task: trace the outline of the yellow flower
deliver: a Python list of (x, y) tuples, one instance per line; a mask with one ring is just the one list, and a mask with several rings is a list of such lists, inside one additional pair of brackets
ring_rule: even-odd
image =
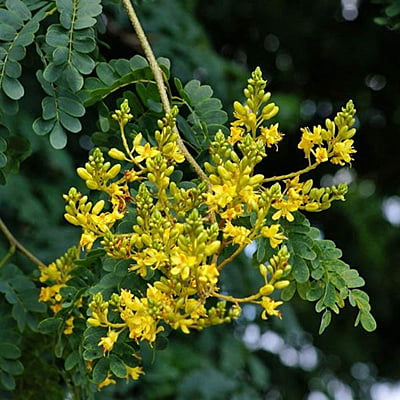
[(352, 146), (354, 142), (353, 140), (348, 139), (341, 142), (336, 143), (333, 150), (334, 152), (334, 157), (330, 160), (334, 164), (338, 164), (342, 166), (346, 163), (350, 163), (353, 159), (350, 154), (356, 153), (356, 151)]
[(126, 378), (128, 379), (130, 378), (134, 380), (137, 380), (141, 374), (144, 374), (142, 367), (130, 367), (126, 365), (125, 365), (127, 372)]
[(238, 204), (233, 207), (226, 209), (227, 210), (221, 213), (220, 214), (222, 218), (228, 220), (232, 220), (242, 215), (243, 213), (243, 208), (241, 204)]
[(269, 314), (269, 316), (276, 316), (280, 318), (281, 318), (281, 312), (275, 309), (279, 306), (284, 303), (281, 301), (276, 301), (269, 297), (263, 297), (260, 303), (259, 303), (263, 308), (264, 309), (261, 315), (262, 319), (267, 319)]
[(146, 159), (155, 157), (158, 153), (159, 155), (159, 151), (156, 147), (151, 147), (149, 143), (146, 143), (144, 146), (140, 144), (143, 138), (141, 133), (137, 134), (134, 140), (134, 148), (138, 156), (135, 157), (135, 161), (139, 163), (140, 162)]
[(223, 230), (224, 236), (225, 238), (230, 237), (232, 237), (232, 242), (236, 244), (243, 245), (249, 244), (252, 240), (250, 236), (251, 231), (248, 229), (242, 226), (235, 226), (229, 221), (228, 220)]
[(268, 148), (269, 148), (276, 144), (283, 139), (283, 134), (278, 131), (278, 128), (279, 124), (277, 123), (273, 125), (272, 124), (269, 128), (267, 127), (262, 127), (260, 128), (261, 134), (261, 138)]
[(218, 282), (219, 272), (215, 264), (207, 264), (199, 266), (198, 271), (198, 278), (200, 282), (208, 283), (206, 282), (208, 282), (214, 285)]
[(72, 334), (73, 333), (74, 323), (74, 316), (72, 316), (65, 321), (66, 326), (63, 332), (66, 335)]
[(79, 243), (82, 248), (88, 250), (86, 251), (90, 251), (92, 247), (94, 242), (97, 238), (97, 234), (96, 236), (93, 232), (86, 230), (84, 230), (82, 234), (80, 239), (80, 243)]
[(212, 191), (215, 193), (206, 193), (206, 204), (212, 206), (217, 205), (222, 208), (223, 208), (232, 201), (236, 193), (235, 185), (222, 184), (224, 185), (212, 185)]
[(40, 282), (44, 282), (48, 280), (53, 281), (59, 281), (61, 278), (61, 273), (58, 269), (56, 263), (52, 262), (54, 263), (52, 263), (46, 267), (47, 266), (40, 266), (39, 268), (41, 272), (41, 274), (40, 279), (39, 277)]
[(147, 267), (152, 267), (150, 268), (155, 269), (165, 264), (168, 259), (165, 253), (156, 250), (151, 248), (146, 248), (144, 251), (133, 256), (132, 257), (137, 263), (130, 266), (129, 271), (136, 271), (140, 276), (145, 277), (147, 273)]
[(298, 210), (298, 204), (295, 203), (289, 200), (285, 200), (283, 199), (273, 204), (273, 207), (278, 210), (273, 214), (272, 218), (273, 220), (277, 220), (281, 218), (282, 217), (286, 218), (289, 222), (293, 222), (294, 221), (294, 217), (291, 212)]
[(305, 158), (306, 158), (310, 161), (310, 154), (312, 149), (314, 145), (318, 145), (322, 144), (322, 138), (321, 133), (322, 129), (321, 126), (318, 126), (313, 128), (313, 132), (310, 131), (309, 128), (301, 128), (302, 134), (301, 140), (299, 144), (298, 143), (298, 148), (303, 150), (305, 154)]
[(109, 385), (117, 383), (116, 382), (116, 380), (111, 378), (111, 373), (108, 373), (107, 377), (101, 382), (98, 385), (97, 383), (97, 388), (100, 389), (104, 387)]
[(287, 237), (281, 232), (279, 232), (280, 225), (278, 224), (274, 224), (269, 227), (263, 227), (261, 231), (261, 236), (269, 238), (270, 244), (272, 248), (275, 248), (282, 243), (282, 241), (287, 239)]
[(318, 147), (315, 152), (316, 161), (319, 163), (325, 162), (328, 161), (328, 153), (326, 149), (322, 147)]
[(98, 346), (102, 346), (103, 350), (104, 353), (112, 350), (115, 343), (118, 339), (119, 333), (114, 330), (110, 329), (112, 330), (109, 330), (106, 337), (102, 337), (99, 343), (98, 342)]
[(198, 258), (195, 256), (187, 254), (178, 247), (173, 249), (171, 257), (171, 262), (174, 267), (171, 270), (171, 274), (175, 276), (180, 275), (183, 280), (187, 280), (189, 278), (191, 269), (198, 264)]
[(236, 126), (232, 126), (230, 129), (230, 135), (229, 135), (227, 140), (230, 145), (231, 143), (232, 147), (236, 142), (241, 141), (242, 137), (243, 139), (244, 130), (243, 128)]

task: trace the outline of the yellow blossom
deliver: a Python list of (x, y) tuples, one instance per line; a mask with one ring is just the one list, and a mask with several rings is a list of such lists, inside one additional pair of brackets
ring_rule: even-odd
[(279, 306), (284, 303), (281, 301), (276, 301), (269, 297), (263, 297), (260, 303), (260, 304), (263, 308), (264, 309), (261, 315), (262, 319), (267, 319), (269, 314), (269, 316), (276, 316), (280, 318), (281, 318), (281, 312), (275, 309)]
[(322, 147), (318, 147), (315, 151), (316, 162), (320, 163), (328, 161), (328, 153), (326, 149)]
[(212, 185), (211, 189), (213, 193), (206, 193), (206, 203), (211, 206), (217, 205), (222, 208), (223, 208), (232, 201), (236, 193), (235, 185), (222, 184), (224, 185)]
[(280, 226), (279, 224), (274, 224), (272, 225), (266, 228), (266, 226), (261, 229), (261, 236), (269, 238), (270, 244), (272, 248), (275, 248), (282, 243), (282, 241), (287, 239), (287, 237), (281, 232), (279, 232)]
[(301, 140), (299, 144), (298, 143), (298, 148), (303, 150), (305, 154), (305, 158), (306, 158), (310, 161), (310, 154), (312, 149), (314, 145), (318, 145), (322, 144), (322, 138), (321, 133), (322, 129), (321, 126), (318, 126), (313, 128), (313, 132), (310, 131), (309, 128), (301, 128), (302, 134)]
[(126, 377), (127, 379), (131, 378), (131, 379), (135, 380), (139, 379), (140, 375), (144, 374), (143, 368), (141, 367), (135, 366), (137, 367), (130, 367), (126, 365), (127, 374)]
[(52, 281), (57, 281), (61, 279), (61, 272), (57, 267), (56, 263), (51, 263), (50, 265), (46, 266), (41, 266), (39, 267), (41, 274), (40, 279), (39, 277), (40, 282), (44, 282), (49, 280)]
[(242, 215), (243, 213), (243, 208), (241, 204), (238, 204), (233, 207), (227, 208), (224, 212), (220, 213), (221, 217), (224, 219), (228, 220), (232, 220)]
[(205, 283), (209, 282), (214, 285), (218, 282), (219, 272), (215, 264), (207, 264), (199, 266), (198, 270), (198, 278), (200, 282), (204, 282)]
[(116, 380), (111, 378), (112, 377), (111, 373), (108, 373), (107, 377), (101, 382), (98, 385), (97, 383), (97, 388), (100, 389), (106, 386), (117, 383), (116, 382)]
[(243, 128), (236, 126), (232, 126), (230, 129), (230, 135), (229, 135), (227, 140), (230, 145), (231, 143), (232, 147), (236, 142), (240, 141), (243, 137), (244, 132), (245, 132)]
[(272, 218), (273, 220), (277, 220), (281, 218), (282, 217), (286, 218), (289, 222), (293, 222), (294, 221), (294, 217), (292, 213), (290, 212), (297, 211), (299, 207), (299, 205), (295, 202), (293, 202), (289, 200), (282, 199), (274, 203), (273, 207), (278, 210), (273, 214)]
[(278, 131), (278, 128), (279, 124), (277, 123), (268, 127), (262, 127), (260, 128), (261, 134), (261, 138), (268, 148), (272, 147), (272, 145), (275, 145), (283, 139), (283, 134)]
[(103, 347), (103, 352), (108, 352), (112, 350), (115, 343), (118, 339), (119, 334), (117, 331), (110, 329), (107, 333), (107, 337), (102, 337), (98, 345)]
[(226, 238), (231, 237), (233, 243), (241, 245), (245, 245), (251, 243), (252, 239), (251, 240), (250, 235), (251, 231), (248, 229), (242, 226), (235, 226), (229, 221), (228, 220), (223, 230), (225, 239)]
[(72, 316), (66, 320), (65, 323), (66, 326), (63, 332), (66, 335), (72, 334), (73, 333), (74, 323), (74, 316)]
[(144, 146), (140, 144), (142, 140), (142, 134), (140, 133), (135, 137), (134, 142), (134, 148), (138, 156), (135, 157), (135, 161), (139, 163), (140, 162), (146, 159), (155, 157), (159, 152), (158, 148), (153, 147), (147, 142)]
[(353, 159), (350, 154), (356, 153), (356, 151), (352, 146), (354, 141), (349, 139), (348, 139), (341, 142), (335, 143), (333, 150), (334, 152), (334, 157), (330, 160), (334, 164), (338, 164), (342, 166), (346, 163), (350, 163)]

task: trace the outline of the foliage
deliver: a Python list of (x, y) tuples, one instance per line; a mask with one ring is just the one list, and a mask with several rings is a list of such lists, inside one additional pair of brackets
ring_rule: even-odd
[[(177, 168), (185, 159), (180, 147), (175, 126), (178, 108), (174, 107), (163, 119), (157, 121), (158, 130), (146, 141), (137, 129), (127, 99), (123, 101), (112, 117), (118, 124), (120, 145), (109, 149), (108, 156), (125, 164), (106, 162), (103, 152), (97, 147), (93, 150), (85, 167), (77, 170), (89, 189), (103, 192), (99, 200), (93, 202), (72, 187), (65, 196), (67, 221), (82, 228), (79, 249), (90, 251), (81, 261), (78, 250), (73, 247), (61, 258), (47, 267), (42, 267), (40, 280), (47, 285), (41, 289), (40, 299), (50, 304), (55, 316), (42, 321), (40, 328), (43, 333), (59, 335), (56, 355), (65, 357), (67, 371), (83, 361), (90, 364), (91, 380), (100, 388), (115, 383), (116, 378), (138, 378), (143, 372), (140, 364), (142, 349), (139, 345), (145, 341), (158, 349), (165, 340), (165, 333), (172, 328), (189, 334), (191, 330), (228, 322), (240, 316), (240, 303), (255, 303), (263, 308), (262, 317), (282, 315), (276, 308), (283, 303), (269, 296), (275, 291), (283, 290), (281, 299), (289, 300), (292, 295), (295, 280), (300, 295), (309, 300), (317, 300), (316, 311), (324, 311), (320, 332), (330, 323), (330, 309), (337, 313), (347, 297), (360, 311), (358, 318), (366, 330), (375, 330), (367, 295), (357, 288), (365, 283), (357, 273), (338, 259), (341, 255), (329, 241), (317, 242), (318, 231), (310, 228), (306, 219), (296, 212), (300, 209), (319, 211), (328, 208), (333, 200), (342, 199), (347, 187), (313, 188), (312, 179), (301, 183), (298, 176), (327, 161), (340, 165), (352, 160), (355, 110), (351, 101), (333, 120), (326, 120), (326, 127), (304, 128), (299, 145), (309, 162), (308, 167), (295, 173), (269, 178), (254, 173), (254, 168), (266, 155), (266, 150), (283, 140), (277, 124), (268, 126), (263, 123), (275, 116), (279, 110), (274, 103), (268, 103), (271, 94), (265, 92), (265, 83), (258, 68), (252, 75), (244, 92), (247, 99), (245, 105), (234, 102), (235, 119), (226, 137), (219, 129), (210, 144), (210, 162), (205, 163), (206, 181), (179, 182), (179, 175), (172, 179)], [(263, 282), (255, 294), (240, 298), (219, 292), (219, 272), (234, 260), (253, 239), (259, 241), (256, 263)], [(192, 124), (201, 119), (207, 136), (215, 122), (225, 121), (218, 102), (212, 102), (210, 89), (195, 82), (183, 88), (177, 80), (179, 92), (185, 94), (186, 101), (179, 104), (192, 104), (194, 110), (202, 107), (204, 118), (200, 112), (194, 120), (192, 110), (187, 119)], [(73, 347), (67, 350), (64, 335), (81, 338), (82, 361)], [(88, 327), (82, 331), (82, 315), (88, 314)], [(101, 248), (90, 252), (96, 239), (100, 239)], [(278, 183), (263, 188), (262, 183), (284, 181), (284, 188)], [(151, 104), (160, 101), (156, 92)], [(201, 141), (198, 146), (207, 146), (209, 141)], [(228, 301), (234, 305), (229, 309), (225, 308)], [(281, 244), (288, 239), (287, 246)]]
[(372, 2), (382, 5), (382, 10), (381, 14), (383, 15), (374, 19), (375, 23), (389, 27), (391, 29), (395, 30), (400, 28), (400, 5), (397, 1), (393, 0), (375, 0)]
[[(85, 108), (95, 106), (99, 114), (98, 131), (92, 135), (93, 142), (102, 149), (92, 151), (88, 164), (78, 172), (91, 190), (103, 189), (103, 194), (90, 193), (91, 206), (78, 191), (68, 193), (67, 201), (74, 203), (67, 211), (69, 221), (84, 228), (79, 250), (86, 247), (87, 252), (82, 254), (74, 248), (53, 264), (42, 268), (42, 300), (48, 300), (55, 315), (41, 321), (40, 332), (55, 338), (54, 351), (64, 362), (63, 381), (77, 390), (73, 395), (89, 398), (95, 388), (93, 383), (102, 386), (129, 375), (136, 379), (141, 372), (137, 364), (139, 356), (163, 348), (172, 320), (158, 323), (166, 330), (157, 334), (150, 349), (140, 342), (143, 337), (130, 338), (126, 329), (115, 337), (112, 328), (87, 326), (81, 314), (103, 312), (108, 299), (121, 301), (122, 288), (135, 288), (133, 300), (145, 303), (147, 284), (163, 283), (161, 276), (186, 281), (183, 268), (176, 274), (144, 264), (141, 277), (128, 270), (144, 245), (151, 249), (157, 249), (139, 241), (133, 253), (126, 254), (111, 241), (116, 237), (127, 238), (132, 234), (132, 226), (140, 226), (139, 193), (146, 196), (145, 189), (150, 193), (154, 203), (160, 198), (160, 179), (154, 179), (147, 152), (155, 149), (165, 155), (165, 147), (178, 139), (172, 135), (163, 144), (156, 137), (157, 123), (160, 133), (173, 128), (175, 117), (180, 132), (202, 162), (208, 158), (206, 170), (212, 186), (208, 188), (186, 170), (178, 171), (180, 151), (167, 160), (167, 169), (173, 166), (165, 193), (173, 197), (172, 181), (176, 182), (178, 199), (173, 213), (169, 214), (162, 207), (161, 217), (189, 227), (192, 205), (188, 200), (194, 193), (204, 220), (203, 229), (211, 235), (212, 219), (207, 217), (215, 211), (219, 230), (215, 241), (226, 242), (226, 249), (217, 251), (221, 264), (244, 248), (250, 236), (257, 240), (258, 248), (254, 256), (256, 275), (265, 278), (250, 300), (264, 307), (264, 314), (280, 314), (274, 307), (280, 299), (268, 297), (268, 290), (282, 290), (282, 300), (287, 301), (296, 290), (301, 298), (317, 303), (316, 310), (323, 313), (320, 332), (330, 323), (331, 311), (337, 313), (347, 299), (360, 310), (356, 320), (367, 330), (375, 329), (367, 295), (359, 289), (364, 283), (356, 271), (340, 260), (341, 254), (331, 241), (319, 240), (319, 233), (298, 210), (318, 211), (329, 207), (332, 200), (341, 198), (345, 191), (343, 186), (323, 190), (309, 187), (313, 182), (299, 182), (290, 174), (275, 178), (283, 183), (264, 212), (265, 226), (256, 228), (258, 217), (250, 194), (242, 194), (241, 203), (219, 195), (220, 187), (227, 190), (237, 177), (230, 169), (235, 162), (235, 152), (251, 159), (246, 137), (251, 137), (253, 146), (261, 140), (266, 148), (275, 147), (282, 135), (275, 124), (255, 132), (252, 114), (256, 115), (257, 124), (271, 116), (261, 108), (255, 113), (252, 95), (246, 94), (248, 107), (235, 103), (236, 125), (226, 128), (226, 115), (219, 100), (214, 97), (210, 87), (194, 80), (184, 85), (175, 78), (171, 99), (180, 109), (178, 114), (164, 114), (152, 72), (144, 58), (138, 56), (106, 62), (99, 56), (96, 18), (100, 14), (99, 2), (94, 2), (86, 9), (86, 1), (73, 2), (50, 2), (25, 2), (23, 22), (28, 26), (28, 11), (36, 21), (22, 32), (36, 37), (36, 49), (42, 66), (38, 69), (37, 80), (45, 93), (42, 102), (42, 116), (34, 120), (33, 128), (37, 134), (49, 135), (51, 144), (58, 149), (66, 145), (66, 133), (80, 131)], [(348, 120), (343, 123), (331, 121), (323, 128), (303, 129), (300, 146), (309, 162), (306, 172), (328, 160), (340, 165), (351, 161), (353, 108), (350, 102), (342, 111)], [(8, 132), (0, 143), (0, 166), (4, 179), (30, 151), (26, 146), (13, 145), (13, 140), (25, 140)], [(2, 118), (9, 130), (7, 111), (16, 112), (22, 85), (19, 77), (7, 75), (6, 63), (13, 61), (7, 53), (3, 60), (4, 76)], [(20, 321), (44, 309), (34, 300), (23, 316), (10, 310), (23, 307), (26, 299), (12, 304), (9, 292), (4, 291), (9, 313), (13, 313), (15, 327), (27, 330)], [(130, 112), (123, 109), (124, 99), (128, 99), (134, 117), (121, 131), (121, 120), (109, 118), (116, 98), (122, 114)], [(249, 355), (246, 367), (255, 380), (264, 368)], [(230, 296), (222, 283), (220, 299), (240, 304), (244, 298)], [(252, 190), (256, 198), (266, 189), (276, 190), (278, 186), (261, 187), (256, 178)], [(13, 31), (4, 47), (10, 54), (18, 35)], [(220, 389), (223, 396), (235, 392), (228, 379)], [(160, 57), (159, 62), (165, 76), (169, 78), (169, 61)], [(122, 162), (122, 168), (103, 159), (111, 148), (110, 155)], [(208, 366), (198, 373), (210, 377), (219, 375)], [(110, 256), (111, 247), (122, 251), (122, 260)], [(195, 372), (184, 393), (199, 390), (194, 388)], [(110, 306), (109, 315), (120, 323), (118, 313)], [(97, 215), (104, 223), (105, 228), (94, 228)], [(3, 15), (10, 19), (10, 5), (6, 2)], [(256, 177), (255, 162), (248, 174), (249, 179)], [(343, 145), (342, 150), (330, 144), (333, 138)], [(7, 263), (3, 271), (11, 270), (18, 276), (19, 272)], [(129, 163), (139, 168), (129, 177)], [(146, 183), (140, 187), (135, 180), (135, 174)], [(154, 211), (152, 224), (160, 224)], [(178, 211), (187, 201), (184, 212), (180, 217)], [(3, 357), (8, 363), (17, 353), (11, 357), (7, 354)], [(230, 217), (222, 214), (228, 212), (241, 214)], [(15, 31), (19, 34), (24, 28), (15, 25)], [(221, 157), (221, 150), (233, 152)], [(27, 292), (34, 288), (28, 280)], [(50, 275), (62, 269), (61, 276)], [(245, 240), (243, 232), (252, 232)], [(28, 328), (36, 331), (34, 322)], [(126, 354), (137, 354), (134, 360)], [(349, 137), (334, 136), (339, 132)], [(123, 213), (122, 202), (128, 203)], [(92, 242), (99, 238), (95, 245), (91, 251)], [(54, 293), (45, 293), (53, 287)], [(186, 320), (195, 318), (187, 315)]]

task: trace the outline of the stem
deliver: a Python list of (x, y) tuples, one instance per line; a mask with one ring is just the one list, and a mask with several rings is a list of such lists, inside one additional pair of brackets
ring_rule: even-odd
[(292, 178), (308, 172), (316, 168), (320, 163), (314, 163), (303, 169), (295, 172), (284, 175), (270, 177), (263, 180), (263, 183), (275, 181)]
[[(170, 113), (171, 108), (164, 82), (162, 72), (157, 62), (151, 47), (144, 32), (133, 6), (130, 0), (121, 0), (127, 13), (129, 19), (136, 33), (138, 39), (145, 55), (149, 63), (150, 68), (154, 76), (163, 107), (166, 113)], [(174, 130), (178, 135), (177, 142), (180, 150), (184, 155), (186, 159), (201, 179), (208, 182), (208, 177), (190, 153), (184, 143), (175, 125)]]
[(22, 253), (30, 260), (35, 264), (38, 266), (44, 266), (45, 264), (31, 253), (14, 237), (5, 224), (1, 218), (0, 219), (0, 229), (10, 244), (10, 249), (8, 253), (2, 261), (1, 264), (2, 265), (9, 259), (15, 250), (16, 249), (20, 251)]
[(223, 267), (234, 259), (243, 251), (246, 246), (247, 245), (240, 245), (230, 256), (222, 261), (217, 267), (218, 270), (220, 271)]
[(259, 293), (256, 294), (245, 298), (236, 298), (232, 296), (227, 295), (223, 295), (219, 293), (214, 292), (213, 291), (212, 296), (234, 303), (253, 302), (260, 297)]

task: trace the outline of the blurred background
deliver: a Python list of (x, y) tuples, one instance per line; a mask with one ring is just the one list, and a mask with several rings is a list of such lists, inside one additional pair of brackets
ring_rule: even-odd
[[(356, 157), (352, 169), (325, 166), (309, 175), (323, 186), (348, 181), (350, 190), (345, 203), (335, 203), (331, 209), (321, 214), (308, 214), (308, 219), (343, 250), (343, 258), (365, 278), (378, 328), (371, 334), (353, 326), (355, 315), (350, 306), (341, 312), (322, 336), (317, 335), (320, 317), (309, 304), (297, 298), (283, 308), (283, 319), (260, 320), (257, 309), (247, 305), (241, 318), (235, 325), (215, 327), (187, 336), (177, 333), (170, 336), (170, 345), (152, 360), (150, 354), (146, 374), (139, 382), (110, 387), (98, 394), (98, 399), (163, 399), (340, 400), (400, 400), (400, 343), (398, 339), (400, 295), (400, 245), (400, 138), (400, 31), (395, 29), (400, 10), (398, 1), (342, 0), (321, 1), (303, 0), (252, 0), (241, 2), (229, 0), (156, 0), (138, 3), (138, 12), (157, 55), (169, 58), (172, 64), (172, 76), (177, 76), (184, 82), (194, 78), (213, 87), (215, 96), (222, 100), (227, 111), (231, 111), (233, 100), (243, 100), (242, 90), (250, 72), (259, 65), (268, 81), (268, 89), (280, 109), (278, 120), (285, 137), (277, 153), (271, 152), (262, 168), (265, 175), (270, 176), (303, 168), (306, 162), (297, 148), (301, 127), (323, 123), (327, 117), (332, 117), (351, 98), (357, 107)], [(30, 127), (33, 120), (40, 112), (40, 105), (27, 98), (22, 116), (12, 122), (14, 130), (31, 141), (31, 155), (20, 166), (20, 173), (10, 176), (7, 185), (0, 187), (0, 214), (17, 238), (45, 262), (50, 262), (77, 240), (79, 231), (63, 222), (63, 201), (61, 196), (71, 185), (79, 186), (75, 168), (85, 162), (92, 132), (96, 129), (92, 120), (83, 120), (84, 131), (70, 138), (67, 150), (51, 150), (46, 137), (35, 136)], [(141, 51), (125, 16), (110, 2), (104, 9), (103, 53), (107, 59), (131, 56)], [(248, 266), (252, 250), (251, 246), (230, 275), (224, 278), (240, 293), (250, 293), (254, 284)], [(7, 252), (7, 243), (0, 237), (0, 253)], [(21, 257), (19, 261), (29, 272), (32, 267)], [(34, 82), (26, 81), (24, 85), (36, 89)]]

